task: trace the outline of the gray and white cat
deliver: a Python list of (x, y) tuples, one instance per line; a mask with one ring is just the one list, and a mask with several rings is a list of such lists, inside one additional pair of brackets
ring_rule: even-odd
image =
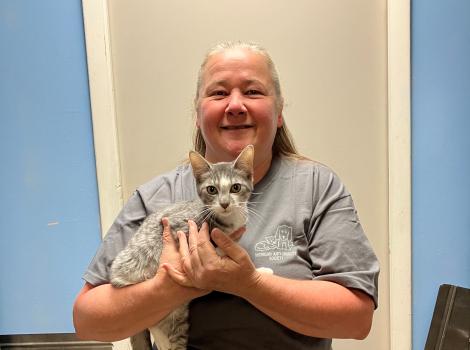
[[(233, 162), (210, 163), (196, 152), (190, 152), (189, 157), (196, 183), (199, 198), (193, 201), (183, 202), (170, 205), (165, 209), (148, 216), (131, 239), (125, 249), (118, 254), (111, 267), (111, 284), (118, 288), (137, 283), (154, 277), (158, 268), (161, 252), (163, 247), (162, 238), (162, 228), (161, 219), (168, 216), (175, 240), (177, 230), (188, 232), (188, 219), (194, 220), (199, 227), (206, 221), (209, 225), (209, 229), (219, 228), (226, 233), (230, 233), (245, 225), (248, 215), (247, 203), (253, 189), (253, 163), (254, 151), (253, 146), (248, 145)], [(157, 324), (150, 329), (159, 350), (173, 350), (186, 349), (189, 328), (188, 319), (188, 304), (178, 308)], [(134, 350), (151, 349), (151, 344), (148, 332), (142, 332), (130, 338)]]

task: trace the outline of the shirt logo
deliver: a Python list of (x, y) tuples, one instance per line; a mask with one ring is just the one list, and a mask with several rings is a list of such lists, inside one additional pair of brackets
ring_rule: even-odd
[(264, 257), (269, 258), (270, 261), (283, 261), (285, 258), (290, 257), (296, 254), (294, 247), (293, 239), (292, 234), (292, 227), (286, 225), (282, 225), (277, 228), (275, 235), (265, 235), (264, 240), (255, 244), (255, 257)]

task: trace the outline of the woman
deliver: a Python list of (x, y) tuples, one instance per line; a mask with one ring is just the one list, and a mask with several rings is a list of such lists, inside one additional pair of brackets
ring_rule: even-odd
[[(247, 144), (255, 146), (254, 174), (255, 192), (250, 200), (259, 216), (250, 219), (245, 233), (237, 244), (221, 231), (207, 232), (205, 226), (199, 231), (191, 224), (189, 239), (181, 236), (179, 252), (167, 229), (160, 268), (154, 278), (128, 288), (116, 289), (109, 285), (108, 268), (114, 257), (124, 246), (148, 212), (158, 209), (158, 203), (189, 199), (195, 195), (189, 167), (185, 165), (140, 187), (126, 205), (108, 234), (84, 278), (86, 282), (75, 303), (74, 320), (77, 333), (82, 338), (110, 341), (125, 338), (156, 323), (180, 304), (190, 301), (190, 336), (188, 348), (201, 349), (252, 349), (269, 348), (296, 349), (331, 349), (331, 338), (348, 338), (363, 339), (369, 332), (377, 299), (378, 262), (362, 230), (350, 195), (335, 174), (325, 166), (305, 159), (296, 153), (282, 116), (283, 102), (279, 81), (274, 65), (266, 51), (256, 45), (241, 43), (222, 43), (210, 52), (201, 66), (195, 102), (197, 110), (195, 148), (211, 162), (232, 161)], [(270, 267), (275, 274), (261, 274), (254, 266)], [(216, 254), (210, 238), (228, 255), (222, 257)]]

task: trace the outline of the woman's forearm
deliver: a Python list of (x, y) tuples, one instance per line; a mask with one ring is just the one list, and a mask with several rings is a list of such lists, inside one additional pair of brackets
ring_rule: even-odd
[(142, 330), (156, 324), (178, 306), (194, 298), (203, 294), (203, 292), (190, 288), (179, 286), (167, 277), (163, 271), (154, 278), (141, 283), (123, 288), (115, 288), (109, 284), (94, 287), (86, 284), (76, 299), (74, 307), (74, 323), (77, 335), (83, 339), (91, 339), (101, 341), (114, 341), (126, 338), (137, 333)]
[(241, 296), (275, 320), (293, 330), (306, 335), (323, 338), (347, 338), (362, 339), (366, 337), (370, 330), (374, 307), (372, 299), (363, 292), (348, 289), (333, 282), (321, 281), (303, 281), (286, 279), (278, 276), (262, 274), (259, 279), (257, 285), (243, 292)]

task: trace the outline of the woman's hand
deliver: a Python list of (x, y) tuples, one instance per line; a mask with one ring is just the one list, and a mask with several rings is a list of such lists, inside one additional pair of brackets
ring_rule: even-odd
[(218, 255), (210, 240), (209, 232), (207, 223), (204, 223), (199, 231), (195, 223), (189, 220), (189, 236), (187, 240), (185, 233), (178, 232), (180, 246), (179, 250), (182, 262), (182, 269), (176, 267), (171, 264), (164, 264), (163, 266), (168, 272), (171, 277), (178, 283), (185, 286), (193, 286), (197, 288), (208, 290), (216, 290), (238, 295), (243, 291), (256, 285), (260, 277), (260, 273), (256, 269), (247, 252), (234, 241), (231, 237), (238, 240), (244, 232), (244, 228), (238, 230), (228, 236), (218, 229), (214, 229), (211, 233), (211, 237), (217, 245), (226, 255), (222, 256)]
[(163, 231), (162, 235), (163, 243), (163, 249), (160, 258), (160, 267), (165, 264), (170, 264), (177, 269), (182, 269), (181, 260), (181, 256), (178, 249), (178, 246), (171, 232), (171, 228), (170, 223), (167, 217), (162, 218)]
[(194, 297), (198, 297), (206, 294), (210, 292), (210, 290), (204, 290), (196, 287), (196, 285), (188, 283), (182, 283), (174, 278), (171, 271), (164, 267), (167, 266), (171, 266), (174, 270), (179, 272), (183, 270), (182, 257), (178, 249), (178, 245), (175, 240), (171, 232), (171, 228), (170, 223), (168, 218), (162, 218), (163, 232), (163, 249), (160, 258), (160, 266), (157, 272), (157, 279), (158, 274), (162, 273), (166, 274), (168, 270), (168, 275), (171, 277), (172, 282), (176, 282), (181, 285), (187, 287), (193, 287), (194, 293)]

